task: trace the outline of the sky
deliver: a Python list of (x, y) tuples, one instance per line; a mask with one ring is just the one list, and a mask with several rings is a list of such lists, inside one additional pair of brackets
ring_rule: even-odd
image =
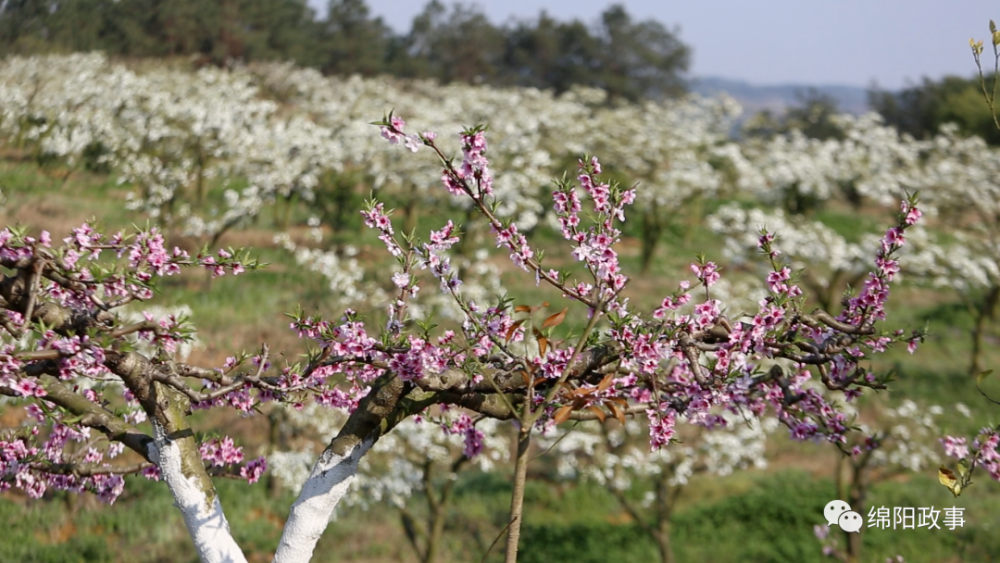
[[(652, 1), (620, 1), (635, 20), (654, 19), (679, 32), (679, 38), (693, 49), (691, 75), (695, 77), (713, 76), (747, 81), (756, 85), (803, 84), (869, 87), (875, 84), (888, 90), (918, 83), (924, 76), (935, 79), (951, 74), (970, 76), (976, 71), (968, 43), (970, 37), (982, 38), (989, 47), (989, 18), (1000, 20), (1000, 2), (981, 0), (668, 0)], [(512, 18), (534, 19), (542, 8), (557, 19), (595, 22), (611, 0), (505, 0), (468, 2), (479, 6), (496, 25)], [(370, 9), (398, 32), (408, 32), (412, 18), (423, 9), (425, 0), (366, 0)], [(308, 0), (321, 13), (325, 13), (326, 0)], [(441, 0), (451, 6), (452, 0)]]

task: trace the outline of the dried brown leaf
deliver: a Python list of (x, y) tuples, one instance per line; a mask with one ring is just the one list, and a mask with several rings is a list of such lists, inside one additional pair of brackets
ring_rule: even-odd
[(552, 315), (545, 320), (542, 325), (541, 329), (557, 326), (562, 323), (565, 319), (568, 310), (568, 306), (558, 313)]
[(508, 330), (505, 336), (505, 344), (510, 342), (510, 341), (518, 327), (526, 321), (523, 319), (514, 322)]
[(613, 382), (613, 375), (608, 373), (601, 381), (598, 385), (597, 389), (602, 392), (610, 388)]
[(587, 406), (587, 409), (594, 413), (596, 417), (600, 420), (601, 423), (605, 423), (606, 415), (603, 410), (596, 406)]
[(558, 408), (555, 414), (554, 413), (553, 419), (557, 425), (569, 419), (570, 416), (573, 410), (573, 405), (568, 405)]
[(625, 412), (620, 406), (613, 402), (609, 402), (608, 406), (612, 414), (621, 424), (625, 424)]

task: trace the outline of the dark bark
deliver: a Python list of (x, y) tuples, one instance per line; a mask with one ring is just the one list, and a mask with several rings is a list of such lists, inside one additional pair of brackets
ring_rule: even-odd
[(975, 376), (981, 372), (981, 366), (984, 336), (987, 328), (987, 322), (994, 318), (995, 310), (997, 305), (1000, 300), (1000, 286), (994, 286), (988, 290), (982, 302), (982, 306), (976, 310), (975, 321), (972, 336), (972, 349), (969, 370), (970, 375)]
[(647, 274), (664, 229), (664, 222), (662, 217), (660, 217), (660, 210), (655, 201), (651, 201), (647, 210), (642, 214), (641, 253), (641, 273)]

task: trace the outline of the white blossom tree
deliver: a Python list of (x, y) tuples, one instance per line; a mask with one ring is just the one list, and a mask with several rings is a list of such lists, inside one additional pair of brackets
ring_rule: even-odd
[[(671, 563), (675, 560), (671, 540), (671, 523), (677, 501), (692, 477), (699, 475), (722, 477), (747, 468), (764, 468), (767, 464), (765, 454), (767, 434), (778, 425), (775, 419), (758, 420), (753, 418), (745, 420), (730, 411), (705, 421), (724, 429), (709, 429), (704, 426), (693, 425), (679, 437), (679, 443), (670, 448), (651, 450), (642, 435), (646, 433), (639, 421), (631, 420), (615, 426), (593, 423), (581, 423), (564, 430), (555, 431), (540, 442), (541, 447), (556, 453), (556, 470), (561, 478), (573, 481), (581, 479), (601, 485), (612, 494), (630, 517), (656, 544), (663, 563)], [(643, 495), (637, 499), (636, 491), (642, 491)]]
[[(866, 501), (872, 487), (902, 474), (925, 471), (937, 465), (942, 459), (937, 444), (944, 432), (944, 425), (957, 414), (967, 419), (972, 413), (963, 403), (956, 403), (947, 413), (940, 405), (920, 405), (906, 398), (898, 406), (877, 409), (874, 420), (858, 424), (861, 433), (844, 444), (838, 445), (843, 455), (837, 458), (834, 476), (838, 499), (845, 499), (853, 511), (866, 514)], [(842, 537), (846, 545), (843, 549), (835, 536), (829, 536), (828, 526), (816, 526), (817, 537), (824, 542), (824, 554), (845, 562), (862, 561), (863, 535), (843, 532)]]

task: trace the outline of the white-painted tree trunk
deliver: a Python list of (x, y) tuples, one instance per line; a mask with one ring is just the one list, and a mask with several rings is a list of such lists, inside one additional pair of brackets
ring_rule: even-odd
[(297, 500), (293, 504), (274, 558), (274, 563), (309, 563), (319, 539), (327, 527), (337, 505), (347, 492), (356, 475), (359, 461), (373, 444), (373, 440), (365, 440), (343, 456), (335, 454), (328, 448), (317, 461)]
[(199, 478), (186, 476), (183, 471), (184, 464), (180, 447), (168, 438), (163, 428), (154, 421), (154, 443), (150, 457), (158, 464), (161, 474), (175, 500), (175, 504), (180, 510), (200, 560), (204, 563), (246, 563), (245, 556), (232, 536), (220, 502), (214, 490), (209, 493), (203, 490)]

